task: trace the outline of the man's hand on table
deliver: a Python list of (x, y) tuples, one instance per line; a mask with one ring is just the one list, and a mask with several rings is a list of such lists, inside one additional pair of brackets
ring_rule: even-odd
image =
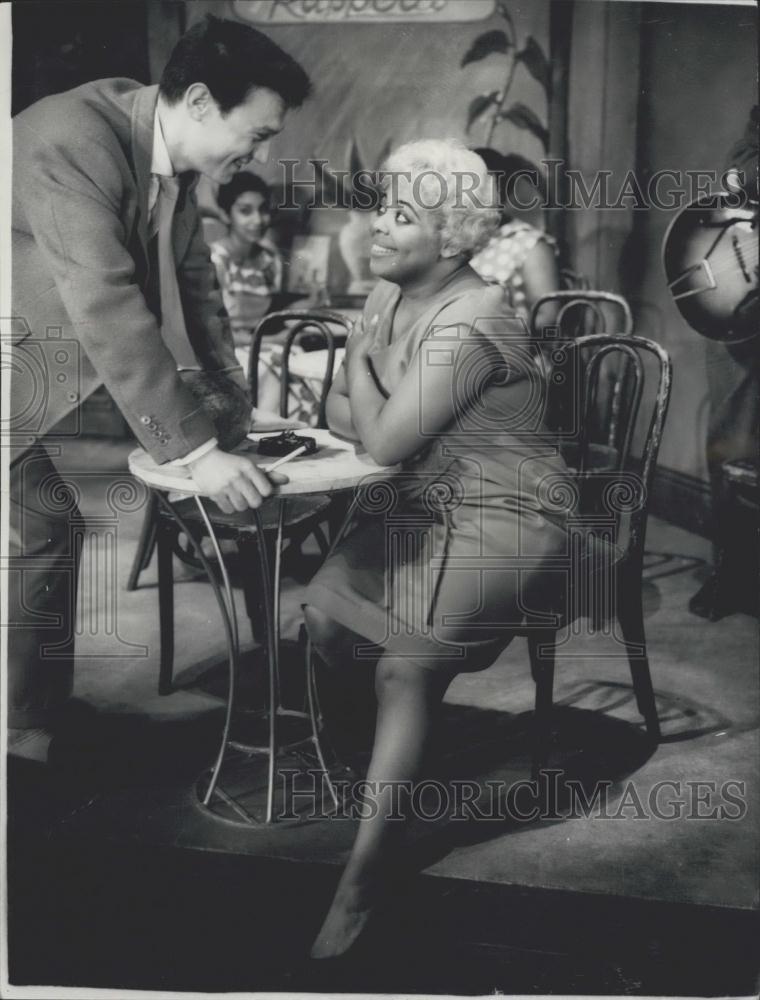
[(258, 508), (272, 492), (272, 484), (283, 484), (288, 482), (288, 477), (278, 472), (264, 474), (248, 456), (232, 454), (215, 447), (188, 465), (195, 482), (204, 494), (210, 497), (224, 513), (242, 512), (250, 508)]

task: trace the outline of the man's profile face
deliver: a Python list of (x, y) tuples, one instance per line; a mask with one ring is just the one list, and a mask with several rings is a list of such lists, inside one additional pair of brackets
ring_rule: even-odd
[(222, 114), (213, 98), (209, 94), (202, 117), (197, 121), (194, 131), (192, 156), (194, 169), (220, 184), (228, 183), (235, 174), (253, 160), (262, 163), (267, 161), (270, 139), (282, 130), (287, 109), (284, 101), (280, 95), (266, 88), (255, 88), (250, 91), (245, 100), (226, 114)]

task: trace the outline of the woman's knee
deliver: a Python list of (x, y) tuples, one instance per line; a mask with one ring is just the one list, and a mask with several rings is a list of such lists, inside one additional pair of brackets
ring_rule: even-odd
[(455, 672), (445, 669), (439, 669), (399, 658), (382, 657), (378, 663), (375, 676), (375, 689), (378, 700), (397, 692), (417, 692), (443, 695)]
[(339, 642), (344, 631), (343, 627), (328, 615), (315, 606), (307, 604), (303, 606), (304, 620), (311, 641), (318, 647), (330, 647)]

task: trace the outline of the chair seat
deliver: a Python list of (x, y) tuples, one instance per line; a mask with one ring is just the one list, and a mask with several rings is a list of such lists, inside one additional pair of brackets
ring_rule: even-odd
[[(586, 458), (586, 470), (590, 472), (612, 471), (619, 466), (619, 455), (617, 449), (608, 445), (592, 443), (587, 445)], [(577, 443), (569, 443), (562, 446), (561, 450), (563, 459), (571, 469), (577, 470), (578, 465), (579, 449)]]
[[(333, 502), (328, 495), (315, 495), (306, 497), (288, 498), (285, 512), (284, 529), (287, 533), (296, 528), (302, 529), (312, 520), (322, 520)], [(211, 501), (206, 501), (205, 507), (211, 522), (220, 534), (228, 537), (237, 533), (246, 533), (255, 534), (257, 530), (255, 516), (252, 510), (227, 514)], [(203, 518), (193, 498), (188, 498), (177, 502), (173, 506), (184, 521), (194, 524), (203, 524)], [(274, 532), (277, 527), (279, 515), (279, 505), (265, 502), (260, 510), (264, 532)], [(162, 512), (163, 517), (169, 516)]]
[(756, 510), (760, 507), (760, 464), (757, 460), (747, 459), (736, 459), (723, 462), (721, 469), (721, 477), (724, 490), (731, 495), (733, 502), (744, 507), (750, 507)]
[[(560, 629), (580, 618), (589, 618), (596, 629), (616, 611), (608, 605), (612, 602), (600, 600), (599, 587), (604, 579), (610, 587), (614, 576), (626, 558), (627, 552), (624, 546), (590, 533), (585, 540), (585, 545), (581, 557), (559, 584), (545, 592), (540, 608), (536, 608), (534, 612), (537, 616), (551, 615), (557, 618), (552, 628)], [(534, 627), (541, 620), (538, 616), (531, 622), (532, 615), (528, 614), (524, 625)], [(593, 605), (589, 606), (589, 598), (592, 594)]]

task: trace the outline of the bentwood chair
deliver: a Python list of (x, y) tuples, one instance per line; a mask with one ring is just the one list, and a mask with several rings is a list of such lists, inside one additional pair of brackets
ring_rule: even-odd
[[(652, 740), (659, 741), (660, 727), (651, 679), (642, 609), (642, 577), (648, 506), (671, 391), (672, 363), (665, 349), (645, 338), (601, 334), (582, 337), (567, 346), (568, 370), (576, 372), (579, 382), (573, 393), (573, 426), (567, 434), (574, 446), (577, 460), (572, 497), (567, 496), (565, 485), (555, 484), (558, 505), (570, 509), (568, 557), (556, 568), (554, 594), (544, 601), (540, 612), (526, 611), (522, 633), (527, 636), (532, 674), (536, 685), (533, 744), (533, 777), (546, 766), (552, 718), (553, 688), (556, 655), (570, 640), (578, 622), (590, 618), (596, 630), (612, 635), (629, 664), (637, 706)], [(630, 369), (630, 393), (628, 405), (619, 413), (619, 460), (614, 466), (600, 469), (591, 462), (590, 433), (597, 391), (606, 361), (624, 358)], [(632, 456), (632, 441), (641, 441), (639, 457)], [(546, 482), (547, 497), (553, 496), (552, 483)], [(559, 632), (568, 630), (561, 640)]]
[[(633, 317), (627, 301), (621, 296), (610, 292), (572, 289), (553, 292), (542, 297), (534, 304), (530, 318), (531, 336), (551, 371), (550, 380), (551, 389), (547, 409), (547, 422), (552, 429), (562, 431), (571, 417), (574, 405), (571, 395), (577, 382), (564, 370), (566, 361), (565, 345), (583, 336), (597, 334), (633, 336)], [(595, 405), (589, 417), (588, 461), (598, 467), (620, 466), (622, 458), (622, 428), (620, 414), (631, 401), (630, 360), (626, 357), (608, 357), (599, 375), (595, 389)], [(564, 455), (570, 465), (576, 465), (574, 444), (568, 444)]]
[[(307, 350), (321, 350), (325, 363), (320, 389), (310, 409), (311, 423), (318, 428), (327, 428), (326, 405), (334, 374), (337, 348), (344, 346), (352, 327), (351, 320), (338, 312), (326, 309), (286, 310), (269, 314), (260, 321), (253, 334), (248, 367), (248, 378), (253, 405), (257, 404), (258, 396), (261, 347), (265, 337), (285, 327), (286, 333), (282, 343), (282, 354), (279, 361), (280, 395), (280, 416), (287, 417), (298, 400), (293, 398), (293, 384), (297, 381), (292, 375), (290, 367), (293, 347), (297, 344)], [(347, 509), (347, 498), (339, 493), (332, 497), (325, 519), (331, 538), (342, 522)], [(324, 537), (318, 525), (314, 533), (321, 548), (324, 552)], [(307, 387), (306, 393), (313, 391)], [(292, 551), (297, 551), (294, 545)]]
[(248, 368), (248, 378), (253, 404), (257, 405), (259, 394), (259, 365), (264, 337), (284, 328), (286, 332), (282, 344), (282, 354), (279, 361), (280, 393), (280, 416), (287, 417), (292, 404), (293, 379), (290, 370), (290, 360), (293, 348), (298, 342), (305, 350), (326, 349), (325, 364), (320, 391), (314, 405), (315, 427), (326, 428), (326, 402), (334, 374), (336, 348), (344, 345), (351, 328), (351, 321), (339, 313), (327, 310), (309, 310), (288, 310), (271, 313), (263, 318), (256, 327), (252, 337)]
[(618, 333), (627, 337), (633, 335), (633, 319), (630, 307), (624, 297), (615, 293), (588, 289), (563, 289), (546, 294), (538, 299), (531, 310), (530, 322), (531, 332), (539, 335), (539, 324), (545, 317), (550, 306), (555, 313), (551, 323), (560, 337), (568, 338), (583, 334)]

